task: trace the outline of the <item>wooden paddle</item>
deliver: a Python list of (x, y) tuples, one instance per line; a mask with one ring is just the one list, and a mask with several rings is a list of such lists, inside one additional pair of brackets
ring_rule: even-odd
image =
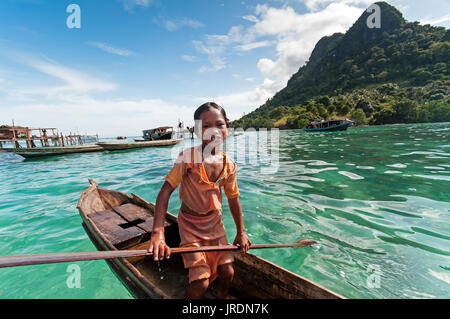
[[(20, 266), (31, 265), (80, 261), (104, 259), (121, 258), (129, 257), (146, 256), (153, 255), (147, 250), (119, 250), (117, 251), (76, 252), (64, 253), (38, 254), (7, 256), (0, 256), (0, 268)], [(171, 254), (189, 253), (211, 251), (228, 251), (239, 250), (241, 247), (234, 245), (225, 245), (223, 246), (213, 246), (193, 247), (171, 248)], [(316, 242), (308, 239), (303, 239), (295, 243), (291, 244), (254, 245), (250, 245), (249, 249), (279, 248), (300, 247), (309, 247), (317, 243)]]

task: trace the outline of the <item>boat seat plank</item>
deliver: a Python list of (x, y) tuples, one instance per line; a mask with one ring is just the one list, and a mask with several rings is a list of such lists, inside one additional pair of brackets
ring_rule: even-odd
[[(136, 226), (144, 230), (149, 233), (151, 233), (153, 228), (154, 219), (153, 215), (151, 211), (143, 207), (136, 205), (132, 203), (128, 203), (123, 205), (115, 207), (114, 208), (115, 211), (129, 222), (135, 221), (139, 219), (143, 220), (143, 222), (138, 223)], [(166, 219), (164, 225), (166, 227), (172, 225)]]
[(90, 214), (89, 217), (92, 221), (101, 232), (113, 245), (119, 248), (132, 243), (138, 243), (142, 237), (145, 232), (140, 228), (135, 226), (127, 227), (128, 221), (120, 216), (115, 212), (111, 210), (106, 210)]

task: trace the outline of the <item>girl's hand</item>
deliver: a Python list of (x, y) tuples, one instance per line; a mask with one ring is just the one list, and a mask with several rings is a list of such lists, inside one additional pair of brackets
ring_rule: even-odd
[(164, 231), (153, 231), (148, 251), (153, 253), (154, 259), (155, 261), (164, 259), (164, 254), (167, 259), (171, 258), (170, 257), (170, 249), (166, 244), (165, 242)]
[(235, 241), (234, 239), (233, 245), (239, 245), (241, 252), (247, 253), (251, 244), (251, 242), (245, 233), (246, 232), (239, 232), (236, 236)]

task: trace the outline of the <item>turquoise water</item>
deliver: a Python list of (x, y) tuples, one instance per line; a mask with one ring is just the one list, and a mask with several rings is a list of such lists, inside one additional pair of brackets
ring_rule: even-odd
[[(450, 298), (450, 123), (439, 124), (401, 125), (350, 128), (347, 132), (309, 134), (296, 130), (280, 132), (279, 165), (277, 173), (261, 175), (261, 166), (249, 162), (248, 156), (236, 159), (239, 168), (238, 178), (245, 225), (253, 243), (288, 243), (307, 237), (320, 242), (315, 248), (261, 250), (252, 252), (343, 295), (350, 298)], [(14, 155), (0, 153), (0, 255), (96, 250), (83, 230), (76, 205), (82, 191), (88, 187), (88, 178), (93, 178), (103, 187), (136, 194), (153, 203), (165, 176), (172, 165), (172, 156), (191, 144), (189, 139), (174, 147), (72, 155), (26, 161)], [(73, 263), (79, 266), (81, 277), (81, 288), (68, 288), (68, 264), (56, 264), (0, 269), (0, 298), (133, 298), (103, 260)], [(234, 240), (235, 226), (226, 204), (223, 215), (229, 241)], [(169, 211), (177, 214), (179, 202), (177, 192), (170, 200)], [(232, 137), (242, 149), (244, 141), (256, 133)]]

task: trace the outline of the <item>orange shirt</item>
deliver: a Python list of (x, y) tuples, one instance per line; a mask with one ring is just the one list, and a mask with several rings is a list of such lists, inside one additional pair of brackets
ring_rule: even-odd
[(216, 210), (221, 210), (222, 206), (222, 194), (221, 187), (223, 187), (225, 193), (228, 198), (236, 198), (239, 194), (236, 178), (237, 167), (234, 161), (222, 151), (224, 158), (224, 168), (222, 172), (215, 183), (209, 181), (206, 171), (202, 162), (202, 154), (201, 145), (184, 151), (179, 156), (173, 167), (165, 179), (175, 190), (181, 182), (179, 193), (180, 200), (192, 210), (199, 214), (206, 214), (211, 211)]

